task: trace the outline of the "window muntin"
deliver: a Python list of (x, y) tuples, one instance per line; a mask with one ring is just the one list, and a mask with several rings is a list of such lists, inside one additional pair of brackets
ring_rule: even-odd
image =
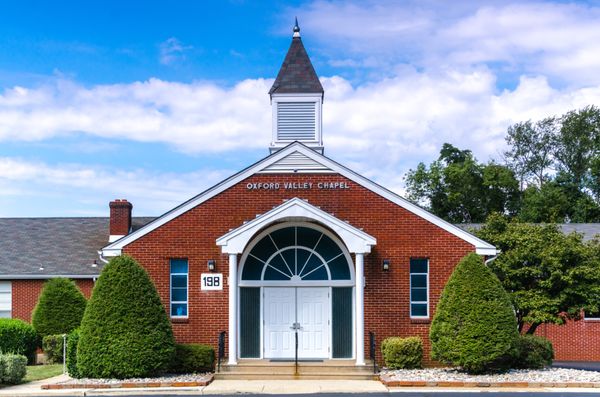
[(12, 285), (10, 281), (0, 281), (0, 318), (12, 318)]
[(410, 318), (429, 318), (428, 292), (428, 259), (410, 259)]
[(241, 279), (247, 281), (289, 281), (351, 280), (351, 275), (346, 256), (339, 245), (322, 231), (301, 226), (291, 226), (274, 230), (260, 239), (252, 248), (247, 257), (242, 272)]
[(170, 309), (171, 317), (176, 318), (184, 318), (188, 316), (188, 278), (189, 280), (188, 272), (189, 268), (187, 259), (170, 259)]

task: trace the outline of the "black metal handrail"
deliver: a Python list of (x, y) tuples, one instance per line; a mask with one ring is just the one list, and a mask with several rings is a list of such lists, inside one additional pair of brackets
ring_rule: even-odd
[(369, 350), (370, 358), (373, 362), (373, 373), (376, 374), (378, 373), (376, 359), (376, 340), (374, 332), (370, 331), (369, 332)]
[(295, 332), (295, 376), (297, 376), (299, 375), (298, 364), (298, 345), (299, 347), (298, 338), (298, 330), (296, 327)]
[(218, 359), (217, 372), (220, 372), (221, 364), (221, 362), (225, 355), (225, 337), (226, 333), (227, 332), (223, 331), (219, 333), (218, 340)]

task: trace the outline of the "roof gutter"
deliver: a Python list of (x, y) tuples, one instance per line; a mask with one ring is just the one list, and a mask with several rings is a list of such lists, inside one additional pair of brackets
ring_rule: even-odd
[(93, 279), (99, 277), (99, 274), (87, 275), (66, 275), (56, 274), (40, 275), (18, 274), (12, 275), (6, 274), (0, 275), (0, 280), (44, 280), (54, 278), (59, 278), (82, 279)]

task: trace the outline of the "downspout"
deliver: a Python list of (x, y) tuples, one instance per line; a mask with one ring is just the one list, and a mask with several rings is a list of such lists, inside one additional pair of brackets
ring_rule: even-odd
[(488, 265), (488, 264), (495, 260), (501, 253), (501, 251), (499, 250), (497, 250), (495, 255), (491, 257), (486, 260), (485, 261), (484, 263), (487, 267)]
[(105, 259), (102, 254), (102, 251), (100, 250), (98, 251), (97, 251), (99, 259), (105, 264), (106, 264), (110, 261), (106, 259)]

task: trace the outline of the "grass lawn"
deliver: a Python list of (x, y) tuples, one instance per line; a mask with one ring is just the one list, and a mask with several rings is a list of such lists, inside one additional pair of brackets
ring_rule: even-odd
[(27, 366), (27, 372), (25, 378), (23, 379), (23, 383), (44, 379), (63, 374), (63, 364), (50, 364), (48, 365), (37, 365)]

